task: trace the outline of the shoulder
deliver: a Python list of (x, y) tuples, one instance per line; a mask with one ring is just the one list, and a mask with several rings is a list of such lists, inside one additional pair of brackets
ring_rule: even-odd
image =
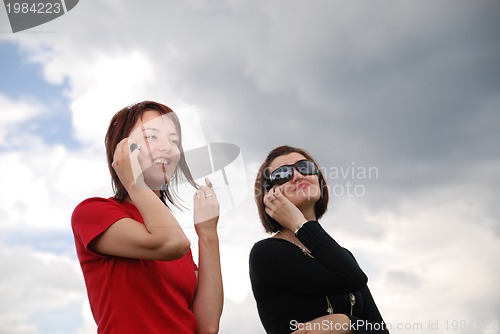
[(259, 241), (254, 244), (250, 252), (250, 263), (272, 261), (276, 257), (281, 257), (282, 253), (287, 251), (288, 242), (284, 240), (278, 238), (274, 238), (270, 237)]
[(344, 247), (342, 248), (357, 262), (356, 258), (355, 257), (352, 252), (348, 249)]
[(113, 208), (117, 209), (122, 208), (123, 210), (123, 204), (112, 198), (91, 197), (93, 198), (88, 198), (79, 203), (75, 208), (73, 212), (73, 215), (77, 214), (81, 214), (82, 212), (95, 210), (98, 209), (100, 210), (108, 208), (112, 209)]
[(263, 239), (257, 242), (253, 245), (250, 253), (256, 253), (267, 250), (267, 249), (276, 247), (276, 241), (279, 239), (270, 237), (269, 238)]
[(81, 202), (75, 207), (75, 211), (80, 209), (83, 208), (94, 206), (121, 206), (121, 203), (120, 203), (116, 200), (112, 198), (93, 197), (85, 199)]
[(123, 215), (126, 210), (123, 203), (121, 203), (112, 198), (93, 197), (84, 200), (77, 205), (73, 211), (71, 219), (73, 223), (81, 221), (95, 220), (100, 216), (108, 216)]

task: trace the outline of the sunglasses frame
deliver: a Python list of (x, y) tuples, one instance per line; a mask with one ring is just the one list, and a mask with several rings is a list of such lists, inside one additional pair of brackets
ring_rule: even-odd
[[(319, 169), (313, 161), (309, 159), (302, 159), (290, 165), (284, 165), (280, 166), (270, 173), (268, 177), (266, 177), (266, 190), (269, 191), (273, 186), (277, 185), (281, 185), (291, 180), (294, 174), (293, 171), (294, 170), (298, 171), (301, 175), (305, 176), (312, 175), (319, 175)], [(288, 169), (282, 172), (289, 173), (291, 170), (290, 176), (285, 178), (279, 179), (273, 178), (273, 175), (283, 168)], [(306, 163), (311, 165), (304, 167), (310, 169), (310, 166), (314, 166), (313, 167), (312, 173), (303, 173), (297, 165), (302, 163)]]

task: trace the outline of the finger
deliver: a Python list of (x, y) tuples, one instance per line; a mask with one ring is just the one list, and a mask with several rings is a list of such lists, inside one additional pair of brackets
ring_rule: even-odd
[(213, 188), (213, 187), (212, 183), (208, 177), (205, 178), (205, 185), (206, 183), (207, 187), (212, 188)]
[(204, 193), (201, 189), (197, 189), (193, 196), (193, 198), (198, 201), (199, 201), (205, 198)]
[(116, 145), (113, 155), (113, 160), (115, 161), (118, 155), (121, 154), (121, 145), (122, 141), (121, 141)]
[(141, 166), (142, 161), (141, 156), (141, 146), (135, 139), (131, 137), (127, 137), (124, 141), (122, 146), (123, 154), (129, 159), (134, 176), (136, 179), (143, 173)]
[(124, 142), (126, 142), (127, 138), (124, 138), (116, 145), (115, 150), (113, 156), (113, 160), (115, 161), (120, 157), (123, 155), (123, 150)]
[(200, 202), (208, 200), (216, 196), (215, 195), (213, 192), (210, 192), (208, 187), (203, 187), (205, 186), (201, 187), (196, 191), (195, 196), (194, 194), (196, 200)]
[(270, 198), (274, 201), (278, 200), (280, 195), (282, 194), (280, 188), (278, 186), (274, 186), (276, 187), (272, 188), (272, 192), (270, 194)]
[(124, 151), (126, 151), (128, 155), (133, 156), (139, 156), (141, 148), (142, 148), (140, 144), (138, 143), (133, 139), (129, 137), (127, 142), (127, 146), (125, 147), (124, 145)]
[(130, 146), (129, 144), (130, 154), (139, 153), (137, 152), (141, 149), (141, 145), (135, 142), (131, 142), (131, 144), (129, 140)]
[(276, 198), (270, 197), (268, 197), (264, 199), (264, 205), (268, 207), (269, 208), (276, 208)]
[(208, 199), (211, 198), (217, 198), (216, 194), (213, 188), (211, 188), (208, 186), (200, 186), (199, 191), (200, 189), (203, 193), (204, 197)]
[(275, 201), (277, 198), (277, 196), (275, 195), (277, 195), (275, 191), (271, 192), (270, 192), (267, 197), (267, 198), (271, 203)]
[(276, 187), (274, 193), (275, 202), (276, 201), (282, 203), (286, 202), (287, 198), (286, 197), (283, 193), (281, 189), (282, 188)]
[(128, 155), (130, 151), (128, 149), (130, 142), (130, 140), (127, 136), (126, 138), (122, 139), (119, 144), (120, 144), (120, 150), (123, 155)]
[(275, 218), (273, 217), (274, 213), (274, 210), (273, 210), (266, 206), (265, 208), (265, 212), (272, 218)]
[(205, 199), (207, 200), (211, 199), (215, 199), (216, 197), (215, 192), (208, 190), (204, 190), (203, 193)]
[(265, 197), (264, 195), (263, 202), (266, 207), (269, 207), (271, 205), (272, 201), (270, 199), (269, 195), (266, 195)]
[(268, 194), (264, 199), (264, 204), (267, 206), (272, 206), (274, 207), (276, 203), (275, 201), (277, 200), (276, 196), (273, 194)]

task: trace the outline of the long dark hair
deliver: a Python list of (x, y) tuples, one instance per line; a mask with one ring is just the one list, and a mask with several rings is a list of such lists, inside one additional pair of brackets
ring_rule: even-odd
[(180, 152), (180, 159), (172, 177), (173, 182), (169, 182), (166, 187), (160, 190), (160, 199), (168, 206), (167, 201), (178, 207), (180, 207), (179, 198), (175, 191), (170, 187), (178, 185), (184, 177), (193, 187), (198, 188), (198, 186), (194, 180), (187, 164), (182, 146), (182, 134), (179, 119), (173, 110), (167, 106), (157, 102), (151, 101), (144, 101), (124, 108), (117, 112), (112, 118), (105, 137), (105, 143), (108, 166), (112, 179), (112, 185), (115, 193), (114, 197), (117, 201), (122, 202), (128, 197), (128, 192), (122, 184), (112, 165), (114, 153), (117, 145), (121, 140), (129, 136), (135, 124), (147, 110), (154, 110), (170, 118), (174, 122), (179, 139), (178, 145)]
[(278, 157), (292, 153), (298, 153), (302, 155), (307, 159), (313, 161), (319, 171), (318, 177), (321, 195), (320, 199), (315, 204), (315, 209), (316, 219), (320, 219), (326, 211), (328, 206), (329, 196), (328, 186), (322, 173), (317, 163), (308, 152), (303, 149), (291, 146), (279, 146), (270, 152), (260, 167), (257, 174), (254, 187), (254, 194), (260, 220), (266, 232), (271, 233), (279, 231), (284, 227), (268, 215), (265, 211), (265, 206), (263, 202), (263, 198), (268, 190), (268, 181), (269, 173), (268, 169), (272, 161)]

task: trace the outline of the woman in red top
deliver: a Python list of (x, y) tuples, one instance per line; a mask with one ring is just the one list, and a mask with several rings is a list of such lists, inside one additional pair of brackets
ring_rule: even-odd
[[(106, 135), (106, 152), (115, 192), (112, 198), (90, 198), (77, 205), (71, 217), (77, 253), (82, 269), (92, 312), (100, 333), (217, 333), (223, 305), (223, 294), (217, 228), (219, 206), (216, 195), (209, 180), (205, 180), (206, 185), (198, 186), (193, 179), (184, 157), (180, 124), (174, 112), (165, 105), (150, 101), (145, 101), (120, 110), (112, 119)], [(190, 249), (190, 243), (166, 203), (177, 205), (177, 198), (173, 190), (182, 176), (197, 189), (194, 198), (194, 224), (198, 236), (199, 254), (199, 265), (195, 266)]]

